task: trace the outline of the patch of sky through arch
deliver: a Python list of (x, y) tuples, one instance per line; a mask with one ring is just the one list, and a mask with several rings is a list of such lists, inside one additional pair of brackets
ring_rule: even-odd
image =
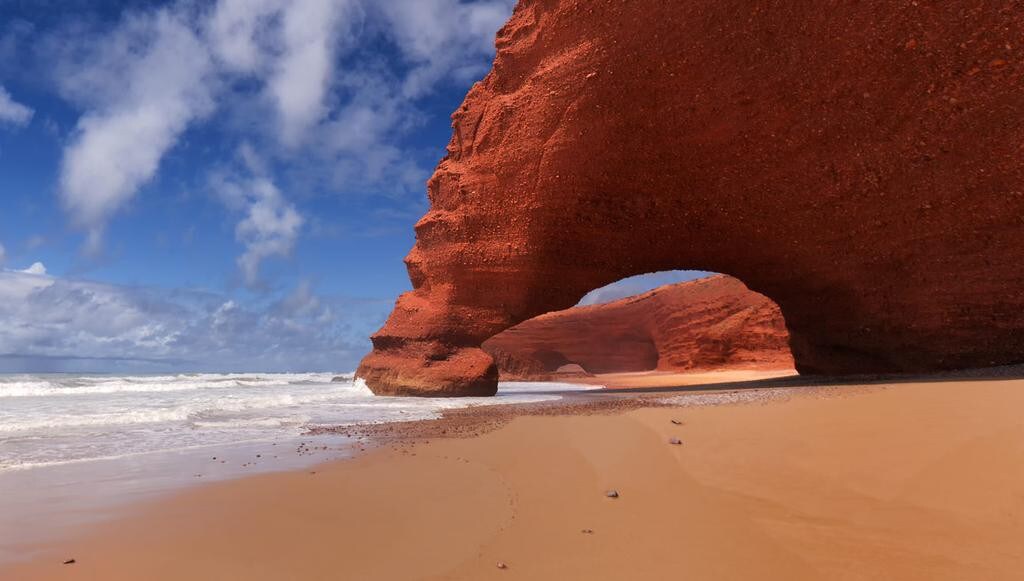
[(591, 291), (579, 301), (578, 306), (601, 304), (610, 302), (652, 290), (661, 286), (703, 278), (713, 275), (711, 272), (690, 270), (672, 270), (645, 274), (629, 277)]

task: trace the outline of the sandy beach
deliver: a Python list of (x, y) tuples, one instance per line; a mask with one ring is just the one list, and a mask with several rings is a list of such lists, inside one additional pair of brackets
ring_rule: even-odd
[(608, 373), (587, 377), (567, 377), (564, 381), (576, 383), (602, 386), (611, 389), (668, 388), (749, 382), (790, 377), (795, 377), (798, 373), (792, 369), (733, 368), (735, 369), (688, 372), (671, 372), (655, 371)]
[(812, 387), (667, 393), (644, 397), (588, 396), (553, 406), (482, 408), (450, 414), (446, 419), (388, 428), (374, 435), (381, 444), (353, 459), (324, 464), (310, 470), (264, 475), (208, 485), (126, 510), (123, 515), (73, 534), (70, 539), (44, 545), (28, 560), (0, 568), (2, 579), (669, 579), (1019, 579), (1024, 560), (1024, 442), (1024, 380), (951, 380), (821, 388)]
[(1024, 1), (766, 2), (743, 0), (124, 0), (57, 2), (0, 0), (0, 535), (0, 581), (661, 581), (1024, 581)]

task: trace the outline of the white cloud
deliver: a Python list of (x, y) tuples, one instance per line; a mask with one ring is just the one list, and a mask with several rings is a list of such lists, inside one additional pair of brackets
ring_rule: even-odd
[(0, 266), (2, 266), (6, 260), (6, 250), (3, 244), (0, 244)]
[[(219, 111), (231, 138), (257, 142), (267, 158), (287, 163), (314, 160), (315, 181), (338, 191), (354, 191), (368, 185), (392, 184), (397, 193), (421, 189), (428, 172), (404, 146), (403, 137), (422, 117), (417, 101), (448, 79), (464, 80), (484, 74), (495, 31), (510, 13), (513, 0), (389, 0), (221, 0), (210, 6), (185, 2), (165, 8), (126, 12), (116, 27), (99, 31), (80, 27), (70, 31), (74, 41), (61, 41), (53, 54), (62, 95), (85, 109), (64, 152), (60, 182), (61, 198), (75, 225), (88, 234), (87, 250), (98, 250), (105, 226), (158, 172), (162, 160), (192, 125)], [(236, 233), (248, 249), (240, 261), (248, 280), (265, 257), (289, 253), (302, 219), (268, 177), (248, 185), (251, 209), (262, 216), (249, 216)], [(407, 63), (390, 62), (370, 47), (382, 37), (392, 42)]]
[(384, 37), (390, 40), (406, 62), (401, 66), (390, 63), (383, 65), (368, 55), (338, 76), (334, 85), (348, 98), (335, 107), (321, 127), (317, 143), (322, 145), (326, 165), (332, 169), (331, 184), (340, 191), (360, 191), (384, 184), (396, 194), (422, 191), (429, 172), (403, 145), (402, 137), (425, 120), (418, 101), (449, 80), (461, 82), (483, 77), (493, 50), (495, 31), (508, 19), (514, 0), (479, 0), (473, 3), (454, 0), (392, 0), (364, 4), (370, 18)]
[(16, 271), (21, 273), (39, 276), (44, 276), (47, 274), (47, 270), (44, 264), (40, 262), (35, 262), (30, 266), (24, 270)]
[(432, 90), (436, 83), (450, 75), (461, 73), (470, 76), (481, 76), (487, 65), (478, 58), (492, 53), (495, 33), (508, 18), (515, 0), (485, 0), (469, 3), (452, 0), (391, 0), (377, 5), (389, 23), (388, 31), (406, 58), (417, 65), (403, 81), (403, 94), (409, 98), (418, 97)]
[(26, 126), (31, 120), (34, 114), (34, 110), (26, 105), (16, 102), (3, 86), (0, 86), (0, 123), (6, 123), (18, 127)]
[(264, 31), (272, 25), (271, 19), (278, 14), (282, 6), (282, 0), (220, 0), (205, 26), (206, 34), (215, 55), (224, 68), (232, 72), (245, 73), (254, 73), (266, 68), (267, 54), (270, 49), (262, 38)]
[[(191, 123), (213, 112), (218, 85), (226, 74), (248, 73), (266, 77), (266, 91), (279, 113), (282, 142), (290, 146), (299, 142), (309, 127), (319, 121), (327, 111), (323, 103), (332, 69), (332, 49), (343, 0), (262, 0), (255, 2), (223, 0), (201, 25), (193, 23), (194, 18), (183, 9), (165, 9), (127, 16), (112, 33), (83, 42), (96, 48), (84, 48), (63, 64), (62, 89), (65, 96), (89, 106), (64, 154), (61, 176), (61, 199), (77, 225), (88, 233), (88, 250), (97, 250), (107, 220), (156, 174), (161, 160)], [(277, 23), (279, 42), (267, 31)], [(277, 246), (263, 240), (253, 244), (262, 247)]]
[(302, 218), (291, 204), (286, 203), (277, 188), (267, 178), (256, 178), (247, 183), (249, 203), (245, 218), (236, 226), (236, 238), (246, 245), (246, 250), (238, 260), (239, 265), (248, 284), (254, 284), (258, 278), (259, 266), (264, 259), (273, 256), (286, 256), (290, 254), (303, 222)]
[(238, 157), (244, 169), (232, 174), (222, 170), (211, 176), (211, 188), (218, 194), (228, 207), (244, 215), (235, 228), (236, 239), (245, 246), (245, 251), (238, 259), (238, 264), (247, 285), (252, 286), (258, 284), (260, 264), (266, 259), (275, 256), (283, 257), (290, 255), (305, 221), (291, 203), (287, 202), (275, 184), (262, 173), (263, 162), (246, 142), (239, 148)]
[[(386, 179), (400, 191), (414, 187), (422, 188), (427, 172), (420, 170), (395, 142), (395, 136), (403, 132), (415, 114), (406, 103), (394, 96), (395, 88), (386, 84), (384, 80), (370, 76), (354, 74), (343, 80), (351, 92), (349, 103), (339, 107), (330, 121), (323, 124), (319, 141), (328, 157), (326, 163), (333, 168), (335, 182), (342, 188), (379, 183)], [(413, 180), (407, 180), (411, 173)]]
[(170, 291), (0, 271), (0, 355), (23, 360), (22, 365), (38, 371), (65, 357), (74, 366), (81, 367), (83, 359), (95, 359), (98, 370), (110, 371), (123, 367), (190, 370), (343, 370), (352, 368), (369, 347), (366, 335), (383, 321), (390, 302), (360, 303), (315, 295), (307, 284), (300, 284), (292, 294), (280, 300), (263, 304), (244, 305), (220, 294), (186, 290)]
[(320, 0), (292, 0), (283, 14), (282, 33), (283, 49), (273, 75), (268, 82), (267, 91), (276, 104), (280, 117), (282, 141), (288, 146), (296, 146), (310, 127), (323, 118), (326, 113), (324, 101), (333, 68), (333, 59), (336, 29), (341, 21), (340, 9), (347, 4), (338, 0), (331, 2)]
[(229, 72), (256, 76), (265, 82), (264, 95), (276, 111), (279, 139), (286, 147), (296, 147), (307, 135), (309, 130), (329, 112), (325, 102), (332, 78), (335, 50), (352, 20), (358, 19), (360, 11), (356, 0), (220, 0), (205, 27), (210, 45), (219, 62)]
[(94, 50), (92, 64), (69, 76), (65, 82), (67, 93), (74, 94), (93, 87), (99, 93), (109, 93), (106, 101), (80, 119), (71, 142), (65, 150), (60, 179), (62, 201), (77, 225), (89, 234), (88, 249), (98, 249), (104, 226), (113, 214), (156, 174), (161, 159), (191, 122), (210, 113), (212, 108), (209, 54), (182, 15), (165, 9), (150, 15), (129, 19)]

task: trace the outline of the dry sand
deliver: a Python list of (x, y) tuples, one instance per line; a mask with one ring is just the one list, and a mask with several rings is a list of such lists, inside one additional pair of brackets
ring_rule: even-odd
[[(828, 389), (788, 388), (767, 396), (764, 391), (671, 396), (676, 403), (750, 400), (746, 403), (706, 407), (644, 407), (615, 413), (576, 407), (570, 415), (523, 415), (506, 421), (509, 411), (481, 410), (475, 429), (466, 430), (467, 416), (431, 424), (406, 432), (417, 443), (393, 441), (360, 457), (297, 473), (273, 474), (206, 486), (135, 509), (78, 537), (43, 548), (33, 561), (0, 571), (0, 579), (132, 579), (459, 579), (930, 580), (1020, 580), (1024, 561), (1024, 380), (961, 380)], [(477, 432), (473, 437), (427, 437), (443, 432)], [(605, 496), (610, 488), (621, 493), (615, 500)]]
[(726, 383), (747, 382), (798, 376), (795, 369), (769, 369), (751, 368), (696, 372), (672, 372), (656, 371), (628, 372), (601, 374), (588, 377), (569, 377), (558, 381), (604, 386), (611, 388), (625, 389), (709, 385)]

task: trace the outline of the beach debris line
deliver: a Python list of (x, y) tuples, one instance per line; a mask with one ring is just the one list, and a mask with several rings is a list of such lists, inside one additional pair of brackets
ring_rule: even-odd
[(605, 492), (606, 497), (611, 498), (618, 498), (619, 494), (617, 490), (612, 489)]

